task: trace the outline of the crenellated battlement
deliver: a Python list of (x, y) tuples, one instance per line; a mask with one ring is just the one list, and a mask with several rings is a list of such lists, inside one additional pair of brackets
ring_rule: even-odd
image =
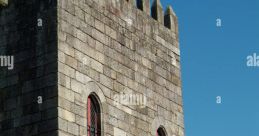
[[(171, 6), (168, 6), (165, 13), (163, 12), (163, 8), (160, 0), (153, 0), (152, 4), (150, 4), (152, 0), (93, 0), (93, 2), (99, 3), (95, 5), (100, 5), (105, 6), (106, 4), (106, 8), (113, 12), (117, 15), (121, 15), (117, 12), (119, 12), (119, 10), (124, 12), (124, 14), (127, 14), (127, 12), (131, 12), (135, 9), (132, 8), (135, 8), (142, 11), (146, 14), (150, 16), (161, 24), (162, 24), (166, 27), (174, 32), (175, 32), (176, 36), (178, 34), (178, 30), (177, 17), (173, 10)], [(8, 5), (8, 0), (0, 0), (0, 5), (4, 6)], [(112, 7), (107, 7), (110, 6)]]
[(163, 9), (163, 7), (160, 0), (153, 0), (153, 2), (151, 6), (150, 4), (150, 0), (131, 0), (134, 5), (134, 1), (136, 1), (137, 4), (141, 5), (136, 7), (141, 10), (145, 13), (149, 15), (151, 15), (151, 17), (159, 22), (159, 23), (164, 24), (164, 26), (174, 31), (175, 33), (177, 26), (177, 19), (176, 15), (173, 10), (171, 6), (167, 6), (166, 12), (164, 14)]
[[(137, 13), (138, 15), (143, 14), (140, 16), (145, 18), (142, 18), (148, 20), (148, 22), (154, 22), (150, 19), (156, 20), (160, 25), (164, 25), (167, 28), (172, 31), (177, 35), (178, 35), (178, 30), (177, 17), (173, 10), (171, 6), (167, 6), (166, 11), (166, 12), (163, 11), (163, 7), (160, 0), (155, 0), (151, 3), (152, 0), (102, 0), (102, 6), (104, 7), (116, 15), (121, 17), (123, 19), (127, 18), (128, 19), (130, 18), (134, 20), (137, 18), (135, 14)], [(98, 2), (98, 0), (93, 1)], [(141, 18), (137, 19), (140, 20), (140, 19)]]

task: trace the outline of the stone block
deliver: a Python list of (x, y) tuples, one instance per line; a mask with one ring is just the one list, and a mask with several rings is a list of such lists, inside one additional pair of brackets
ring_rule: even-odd
[(91, 78), (89, 77), (84, 74), (83, 74), (78, 71), (76, 71), (76, 80), (84, 84), (85, 84), (90, 81), (91, 81)]
[(66, 55), (65, 56), (65, 64), (75, 69), (77, 68), (77, 60), (73, 57)]
[(94, 39), (95, 37), (96, 39), (97, 40), (102, 43), (106, 45), (107, 45), (108, 39), (107, 41), (107, 36), (103, 33), (96, 29), (93, 29), (92, 31)]
[(72, 104), (71, 106), (71, 110), (70, 111), (77, 115), (84, 117), (86, 117), (86, 109), (85, 108), (81, 106), (76, 104)]
[(110, 27), (106, 25), (105, 26), (105, 34), (110, 36), (111, 38), (116, 39), (117, 35), (117, 32), (113, 29)]
[(92, 68), (97, 71), (101, 73), (103, 73), (103, 65), (99, 62), (93, 59), (91, 61), (91, 68)]
[(102, 32), (102, 33), (106, 32), (104, 30), (104, 23), (96, 19), (94, 20), (95, 22), (95, 28)]
[(84, 89), (85, 89), (84, 84), (81, 83), (76, 80), (72, 79), (71, 82), (71, 89), (75, 92), (81, 94)]
[(87, 34), (82, 31), (83, 30), (77, 29), (75, 31), (76, 35), (76, 39), (77, 38), (83, 42), (86, 43), (87, 41)]
[(58, 113), (59, 117), (70, 122), (75, 122), (75, 114), (69, 111), (59, 107), (58, 109)]
[[(76, 123), (81, 126), (87, 128), (87, 119), (84, 117), (77, 115), (76, 116)], [(80, 129), (82, 129), (81, 127)]]
[(71, 88), (71, 81), (70, 77), (67, 76), (61, 73), (57, 74), (59, 75), (58, 79), (58, 83), (65, 87), (69, 89)]
[(61, 118), (58, 118), (58, 127), (59, 129), (64, 131), (67, 132), (68, 130), (68, 122), (65, 120)]
[(79, 126), (77, 124), (70, 122), (68, 122), (68, 132), (72, 134), (77, 136), (78, 134), (79, 136)]
[(73, 91), (66, 88), (60, 85), (58, 87), (59, 92), (58, 90), (58, 95), (72, 102), (74, 102), (74, 95), (75, 95)]
[(128, 134), (126, 132), (118, 128), (114, 127), (114, 136), (126, 136)]
[(68, 66), (67, 65), (60, 62), (58, 62), (58, 71), (72, 78), (75, 78), (75, 69), (72, 68)]
[(100, 83), (107, 87), (111, 89), (113, 88), (113, 80), (108, 77), (101, 74), (100, 77)]
[(84, 20), (84, 11), (80, 8), (76, 6), (75, 7), (75, 13), (76, 17), (77, 17), (82, 20)]
[(63, 63), (65, 63), (65, 53), (61, 52), (63, 51), (58, 51), (58, 60)]

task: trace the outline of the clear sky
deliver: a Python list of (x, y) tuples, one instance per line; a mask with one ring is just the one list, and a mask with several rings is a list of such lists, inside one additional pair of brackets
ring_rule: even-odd
[[(183, 0), (161, 0), (164, 6), (171, 4), (178, 17), (179, 21), (182, 72), (184, 103), (185, 125), (186, 136), (259, 136), (259, 67), (247, 67), (247, 56), (252, 55), (256, 52), (259, 57), (259, 0), (191, 0), (187, 1)], [(216, 18), (222, 18), (222, 28), (216, 27)], [(221, 96), (222, 100), (222, 104), (216, 104), (216, 96)]]

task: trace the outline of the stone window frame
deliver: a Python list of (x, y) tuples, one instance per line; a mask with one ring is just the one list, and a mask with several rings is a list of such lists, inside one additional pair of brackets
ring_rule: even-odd
[[(107, 106), (108, 108), (108, 106), (105, 95), (104, 94), (104, 86), (100, 85), (101, 84), (93, 80), (89, 80), (85, 85), (83, 90), (82, 91), (81, 95), (79, 96), (83, 101), (83, 102), (86, 106), (85, 110), (86, 116), (84, 119), (86, 120), (86, 127), (87, 127), (87, 106), (88, 98), (90, 95), (94, 95), (96, 99), (97, 99), (100, 106), (101, 118), (101, 136), (104, 136), (106, 132), (105, 128), (105, 122), (104, 118), (108, 118), (105, 116), (107, 116), (109, 112)], [(86, 130), (86, 135), (88, 135), (87, 132)]]

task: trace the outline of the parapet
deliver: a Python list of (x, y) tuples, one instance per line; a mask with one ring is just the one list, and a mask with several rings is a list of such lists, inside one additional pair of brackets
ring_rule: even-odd
[[(176, 30), (177, 24), (177, 18), (171, 6), (168, 6), (165, 13), (163, 13), (163, 8), (160, 0), (153, 0), (152, 6), (150, 11), (150, 0), (136, 0), (137, 6), (137, 8), (141, 10), (147, 14), (150, 15), (156, 20), (160, 23), (166, 25), (164, 26), (174, 31)], [(130, 0), (133, 1), (134, 4), (134, 0)]]
[[(174, 32), (177, 37), (178, 33), (178, 28), (177, 17), (173, 10), (171, 6), (168, 6), (165, 13), (164, 11), (163, 13), (163, 7), (160, 0), (153, 0), (152, 5), (151, 2), (152, 0), (107, 0), (103, 0), (101, 1), (105, 1), (106, 8), (113, 12), (114, 12), (115, 15), (123, 16), (131, 16), (134, 21), (137, 17), (131, 14), (134, 14), (134, 10), (138, 9), (138, 11), (137, 15), (139, 15), (146, 18), (146, 16), (149, 16), (148, 20), (153, 18), (155, 20), (160, 24), (163, 25), (170, 30)], [(142, 16), (140, 12), (143, 12), (143, 16)]]
[[(131, 14), (130, 11), (131, 13), (133, 9), (137, 9), (141, 11), (147, 15), (150, 16), (158, 22), (163, 25), (167, 28), (175, 33), (175, 35), (178, 35), (178, 28), (177, 17), (174, 12), (171, 6), (168, 6), (165, 13), (163, 12), (163, 8), (160, 0), (92, 0), (95, 1), (99, 4), (103, 4), (103, 6), (106, 5), (106, 8), (111, 10), (112, 11), (117, 15), (119, 14), (118, 11), (120, 10), (125, 14)], [(8, 0), (0, 0), (0, 6), (4, 6), (8, 5)], [(151, 2), (149, 1), (153, 1), (152, 5), (150, 4)]]

